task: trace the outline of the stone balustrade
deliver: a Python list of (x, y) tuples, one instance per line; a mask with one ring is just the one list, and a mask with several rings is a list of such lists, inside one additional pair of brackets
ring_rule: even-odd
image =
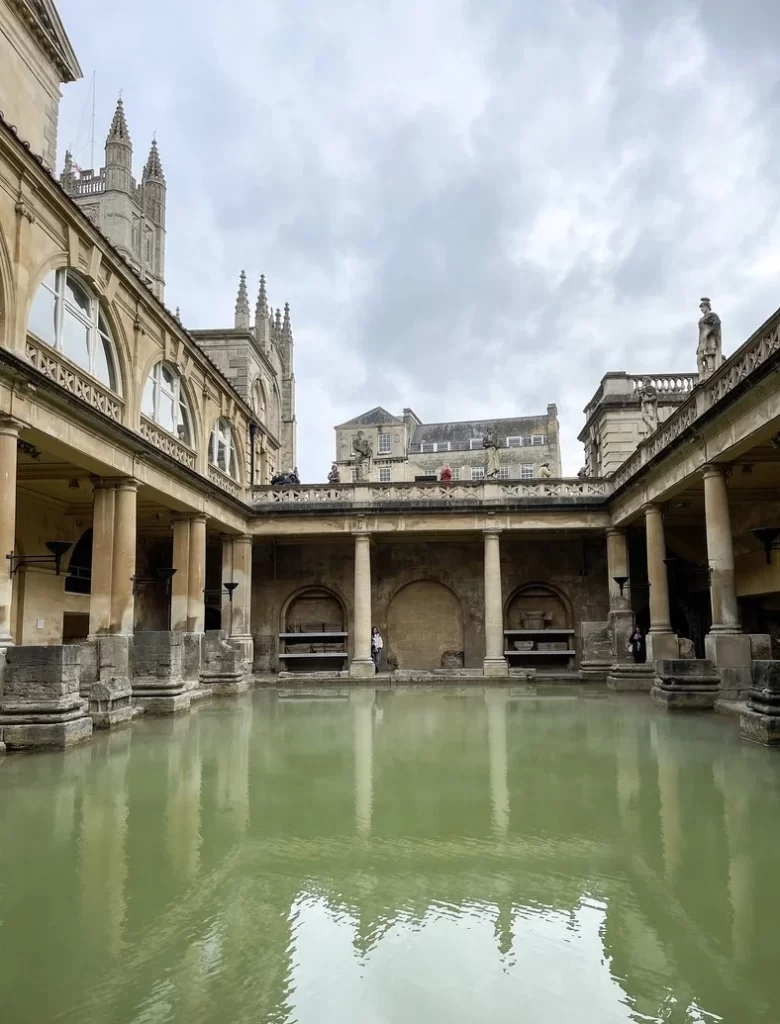
[(42, 374), (94, 409), (116, 422), (123, 422), (124, 402), (120, 397), (102, 385), (68, 360), (52, 347), (28, 338), (26, 345), (26, 356), (30, 363)]
[(161, 451), (189, 469), (196, 469), (196, 455), (195, 451), (182, 443), (166, 431), (149, 419), (142, 415), (140, 425), (140, 433), (142, 437)]
[(601, 504), (612, 492), (612, 482), (606, 479), (585, 479), (576, 478), (524, 481), (485, 481), (444, 483), (436, 482), (361, 483), (332, 485), (264, 486), (253, 488), (253, 503), (257, 509), (280, 508), (296, 508), (326, 505), (337, 506), (357, 504), (375, 506), (403, 504), (475, 505), (517, 503), (539, 504), (564, 502)]
[(689, 394), (698, 382), (698, 374), (693, 372), (688, 374), (663, 374), (641, 375), (630, 375), (635, 393), (648, 385), (654, 388), (661, 398), (668, 395), (682, 395)]
[(241, 487), (233, 478), (223, 472), (214, 465), (209, 465), (208, 472), (208, 477), (211, 483), (215, 484), (216, 486), (237, 498), (241, 496)]

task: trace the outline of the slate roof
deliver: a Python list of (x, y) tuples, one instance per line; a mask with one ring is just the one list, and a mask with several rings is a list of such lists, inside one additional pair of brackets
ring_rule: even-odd
[(403, 424), (403, 419), (393, 415), (382, 407), (376, 407), (340, 425), (341, 427), (354, 426), (366, 426), (390, 424)]
[(424, 442), (448, 442), (467, 445), (471, 438), (482, 438), (490, 428), (495, 428), (500, 439), (502, 438), (539, 433), (541, 427), (546, 434), (546, 424), (547, 417), (545, 413), (539, 416), (478, 421), (460, 421), (417, 425), (411, 440), (412, 445)]

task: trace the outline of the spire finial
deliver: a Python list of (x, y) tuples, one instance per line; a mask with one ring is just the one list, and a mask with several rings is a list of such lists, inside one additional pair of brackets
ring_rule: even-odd
[(120, 93), (117, 104), (108, 137), (108, 141), (121, 141), (130, 144), (131, 141), (125, 115), (121, 91)]
[(143, 181), (154, 180), (164, 182), (165, 180), (155, 136), (152, 141), (149, 156), (143, 170)]
[(274, 329), (275, 333), (275, 337), (277, 341), (281, 337), (282, 325), (282, 316), (281, 309), (277, 307), (275, 315)]
[(282, 326), (282, 333), (285, 338), (291, 337), (291, 326), (290, 307), (289, 302), (286, 302), (284, 306), (284, 314)]
[(266, 279), (264, 274), (261, 274), (255, 312), (256, 322), (256, 326), (264, 320), (268, 320), (269, 314), (266, 286)]
[(181, 317), (180, 308), (181, 307), (177, 306), (175, 312), (175, 318), (180, 324), (181, 322)]
[(246, 274), (243, 269), (240, 274), (239, 286), (237, 299), (235, 307), (235, 329), (248, 330), (250, 325), (250, 309), (248, 299), (246, 280)]

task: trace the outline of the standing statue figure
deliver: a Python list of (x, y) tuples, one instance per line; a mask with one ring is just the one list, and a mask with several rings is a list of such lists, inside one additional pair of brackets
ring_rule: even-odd
[(549, 462), (543, 462), (540, 467), (538, 474), (539, 478), (548, 479), (552, 477), (552, 473), (551, 468)]
[(640, 400), (641, 415), (647, 428), (648, 435), (653, 433), (659, 425), (658, 409), (658, 396), (656, 388), (653, 386), (649, 377), (644, 376), (638, 392)]
[(359, 431), (353, 441), (352, 446), (354, 457), (355, 472), (356, 480), (366, 480), (370, 471), (371, 460), (373, 456), (373, 450), (370, 441), (366, 438), (364, 438), (363, 431)]
[(697, 359), (699, 378), (700, 382), (710, 376), (722, 363), (721, 321), (718, 315), (712, 311), (709, 297), (702, 297), (700, 304), (702, 315), (698, 323), (699, 329), (699, 340), (697, 350)]
[(338, 465), (334, 462), (328, 474), (328, 484), (340, 484), (340, 473)]
[(498, 438), (496, 428), (489, 428), (483, 439), (483, 447), (485, 451), (485, 479), (495, 479), (499, 477), (500, 465), (498, 450)]

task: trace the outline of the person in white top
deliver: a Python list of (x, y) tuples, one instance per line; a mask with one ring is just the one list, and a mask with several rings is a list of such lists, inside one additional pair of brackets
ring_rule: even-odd
[(384, 644), (383, 639), (376, 626), (373, 626), (371, 636), (371, 648), (372, 658), (374, 663), (375, 673), (379, 673), (380, 669), (381, 655)]

